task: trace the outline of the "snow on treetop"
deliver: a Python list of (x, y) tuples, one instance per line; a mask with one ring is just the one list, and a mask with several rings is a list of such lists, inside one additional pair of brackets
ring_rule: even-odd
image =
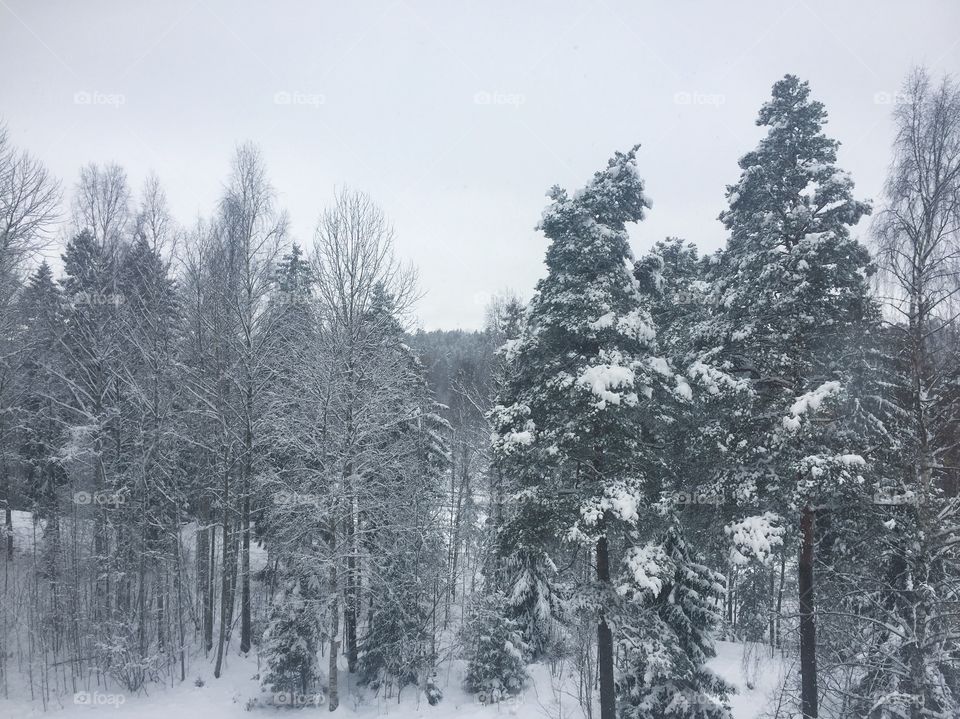
[(570, 195), (560, 187), (552, 187), (548, 196), (554, 201), (545, 208), (538, 229), (542, 229), (548, 236), (556, 237), (562, 234), (563, 226), (575, 219), (581, 222), (589, 218), (601, 225), (621, 231), (627, 222), (638, 222), (644, 218), (644, 211), (653, 205), (644, 193), (644, 184), (638, 173), (636, 165), (636, 155), (638, 144), (625, 153), (618, 152), (608, 161), (607, 169), (596, 172), (591, 180), (581, 189)]

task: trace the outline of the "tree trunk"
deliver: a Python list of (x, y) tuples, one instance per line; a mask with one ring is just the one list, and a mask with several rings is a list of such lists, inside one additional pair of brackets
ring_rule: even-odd
[(162, 652), (166, 652), (165, 629), (165, 625), (167, 618), (165, 613), (166, 609), (166, 604), (165, 600), (169, 595), (169, 577), (167, 571), (163, 570), (157, 577), (156, 598), (157, 603), (156, 614), (156, 634), (158, 649)]
[(331, 561), (330, 578), (331, 594), (329, 656), (328, 681), (328, 708), (331, 713), (339, 707), (338, 679), (338, 659), (339, 609), (337, 597), (338, 590), (338, 582), (336, 564), (336, 523), (331, 520)]
[[(347, 668), (350, 673), (355, 672), (358, 659), (357, 630), (358, 610), (358, 588), (356, 548), (356, 532), (354, 510), (353, 492), (351, 490), (346, 521), (346, 527), (345, 538), (347, 550), (346, 594), (344, 608), (344, 626), (346, 646)], [(348, 479), (352, 484), (352, 477)]]
[[(213, 603), (211, 577), (212, 546), (215, 542), (215, 537), (211, 539), (211, 531), (209, 527), (199, 529), (197, 536), (197, 580), (201, 606), (201, 628), (204, 650), (207, 654), (213, 647)], [(205, 521), (209, 521), (207, 515), (204, 511), (202, 515)]]
[[(600, 719), (615, 719), (614, 657), (612, 632), (602, 613), (598, 625), (598, 666), (600, 686)], [(607, 539), (604, 535), (597, 541), (596, 552), (597, 580), (602, 584), (609, 584), (610, 580), (609, 565), (609, 552)]]
[(182, 573), (182, 554), (180, 546), (181, 537), (180, 532), (180, 525), (179, 510), (175, 527), (174, 544), (173, 549), (175, 553), (175, 573), (174, 577), (177, 602), (177, 621), (179, 646), (180, 680), (185, 681), (185, 634), (183, 620)]
[(236, 560), (232, 553), (234, 541), (229, 519), (229, 469), (224, 474), (223, 486), (222, 545), (222, 565), (221, 572), (222, 576), (220, 618), (220, 628), (214, 676), (219, 679), (221, 673), (223, 657), (227, 635), (232, 621), (233, 601), (233, 589), (231, 581), (231, 564), (235, 566)]
[(347, 510), (345, 520), (345, 533), (344, 540), (347, 553), (344, 612), (344, 627), (346, 646), (347, 666), (350, 673), (355, 672), (358, 659), (357, 630), (359, 593), (358, 580), (358, 551), (356, 531), (356, 478), (353, 473), (353, 464), (351, 460), (345, 467), (344, 485), (347, 491)]
[(233, 599), (230, 584), (230, 575), (228, 569), (231, 558), (229, 547), (232, 543), (231, 532), (228, 527), (224, 525), (223, 532), (223, 566), (221, 570), (221, 593), (220, 616), (220, 629), (218, 639), (217, 654), (214, 672), (214, 677), (219, 678), (221, 671), (227, 631), (227, 626), (231, 620), (232, 611), (228, 611), (228, 605), (232, 605)]
[[(241, 634), (240, 651), (245, 654), (250, 650), (251, 642), (250, 564), (249, 560), (250, 540), (250, 498), (253, 468), (253, 393), (252, 379), (248, 377), (246, 396), (245, 454), (243, 470), (241, 509), (241, 571)], [(248, 352), (251, 351), (248, 342)]]
[(782, 644), (781, 632), (782, 610), (782, 606), (785, 590), (785, 573), (786, 553), (784, 550), (781, 555), (779, 583), (777, 595), (775, 614), (775, 630), (776, 642), (775, 647), (779, 648)]
[(250, 502), (249, 487), (243, 496), (241, 552), (241, 632), (240, 652), (245, 654), (249, 652), (251, 645), (251, 608), (250, 585), (250, 561), (249, 557), (250, 545)]
[(357, 583), (358, 561), (358, 549), (356, 536), (357, 488), (354, 460), (355, 442), (354, 410), (356, 395), (354, 389), (356, 380), (355, 369), (351, 358), (348, 363), (348, 385), (350, 389), (348, 397), (346, 424), (346, 435), (349, 441), (348, 450), (349, 454), (344, 467), (343, 485), (346, 493), (346, 508), (344, 546), (347, 553), (347, 561), (345, 583), (344, 614), (346, 649), (348, 668), (349, 673), (355, 672), (358, 657), (357, 636), (358, 603), (359, 599)]
[[(109, 572), (107, 564), (106, 510), (101, 498), (106, 486), (106, 472), (102, 458), (103, 444), (100, 429), (94, 432), (93, 451), (96, 458), (96, 467), (94, 475), (94, 491), (91, 501), (94, 513), (94, 549), (96, 578), (94, 584), (95, 589), (94, 606), (94, 621), (101, 621), (110, 615), (110, 591)], [(99, 405), (96, 409), (96, 416), (101, 417)]]
[(8, 487), (7, 494), (7, 504), (5, 508), (6, 558), (8, 562), (13, 560), (14, 549), (12, 513), (9, 496), (10, 492)]
[(814, 539), (815, 517), (814, 511), (809, 505), (803, 508), (801, 519), (802, 543), (798, 570), (800, 615), (801, 706), (803, 719), (816, 719), (818, 715), (815, 608), (813, 562), (814, 558)]

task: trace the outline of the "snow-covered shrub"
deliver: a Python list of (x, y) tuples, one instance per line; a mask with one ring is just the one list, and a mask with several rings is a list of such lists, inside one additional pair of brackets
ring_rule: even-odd
[(104, 636), (96, 642), (97, 653), (102, 666), (106, 666), (109, 674), (115, 679), (129, 692), (136, 693), (146, 684), (159, 680), (163, 657), (150, 647), (146, 651), (141, 645), (138, 623), (131, 617), (122, 617), (103, 622)]
[(524, 657), (526, 649), (518, 623), (506, 615), (506, 596), (500, 592), (494, 592), (474, 602), (462, 632), (462, 640), (468, 662), (464, 685), (468, 691), (485, 696), (487, 702), (497, 702), (506, 696), (520, 692), (528, 678)]
[(424, 692), (428, 702), (431, 706), (435, 706), (442, 700), (443, 696), (442, 691), (436, 682), (436, 674), (432, 674), (425, 680), (424, 687)]
[(307, 576), (297, 577), (288, 577), (281, 592), (275, 597), (271, 609), (269, 625), (265, 633), (261, 652), (265, 656), (267, 666), (261, 684), (276, 693), (306, 694), (320, 682), (320, 668), (318, 658), (318, 651), (323, 640), (323, 633), (320, 619), (319, 590), (314, 578)]

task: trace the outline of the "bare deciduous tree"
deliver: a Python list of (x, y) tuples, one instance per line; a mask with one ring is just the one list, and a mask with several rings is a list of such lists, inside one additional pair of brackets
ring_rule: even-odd
[(100, 166), (92, 163), (80, 169), (80, 178), (76, 186), (72, 205), (73, 217), (77, 231), (88, 230), (92, 233), (96, 241), (106, 246), (114, 246), (125, 237), (131, 217), (131, 195), (125, 170), (119, 165), (111, 164)]

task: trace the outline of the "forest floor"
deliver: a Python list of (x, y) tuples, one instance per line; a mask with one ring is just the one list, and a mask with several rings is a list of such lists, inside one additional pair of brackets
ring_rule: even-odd
[[(211, 667), (194, 667), (195, 678), (175, 687), (154, 686), (146, 693), (131, 697), (109, 692), (93, 692), (80, 695), (78, 705), (70, 696), (51, 706), (46, 714), (39, 705), (20, 699), (0, 700), (0, 718), (21, 719), (46, 716), (61, 719), (87, 719), (98, 716), (120, 719), (224, 719), (230, 717), (286, 717), (316, 715), (330, 716), (326, 705), (295, 710), (265, 706), (247, 708), (249, 699), (260, 696), (257, 658), (232, 656), (222, 677), (213, 679)], [(495, 705), (484, 705), (461, 688), (464, 667), (462, 661), (452, 661), (440, 677), (445, 697), (437, 706), (429, 706), (421, 693), (407, 689), (399, 698), (386, 698), (344, 683), (341, 690), (341, 704), (337, 716), (365, 719), (384, 716), (394, 719), (438, 719), (455, 716), (459, 719), (491, 719), (498, 715), (527, 719), (578, 719), (585, 716), (576, 699), (576, 680), (573, 676), (560, 680), (552, 678), (546, 665), (531, 666), (532, 682), (521, 695)], [(737, 687), (738, 691), (731, 699), (734, 719), (756, 719), (775, 705), (783, 666), (763, 651), (757, 667), (744, 671), (744, 645), (720, 641), (717, 656), (711, 663), (715, 671)], [(195, 686), (195, 679), (201, 680), (204, 686)]]
[[(101, 688), (51, 699), (46, 712), (39, 700), (31, 701), (25, 678), (16, 672), (16, 661), (10, 661), (6, 700), (0, 687), (0, 719), (52, 717), (59, 719), (89, 719), (98, 715), (115, 719), (226, 719), (230, 717), (294, 717), (330, 715), (326, 705), (303, 707), (297, 710), (264, 705), (258, 678), (261, 668), (255, 651), (243, 658), (231, 650), (226, 656), (221, 678), (213, 678), (213, 662), (196, 655), (191, 658), (186, 681), (173, 686), (152, 684), (136, 695), (124, 694), (119, 687)], [(389, 717), (396, 719), (491, 719), (501, 714), (522, 719), (582, 719), (585, 715), (578, 702), (576, 670), (570, 665), (552, 670), (545, 663), (530, 666), (531, 681), (523, 693), (496, 704), (485, 704), (462, 688), (466, 663), (460, 659), (442, 662), (437, 679), (445, 697), (435, 706), (430, 706), (422, 693), (409, 686), (398, 696), (387, 697), (358, 686), (344, 668), (340, 682), (340, 707), (336, 716), (358, 719)], [(771, 658), (768, 647), (718, 641), (716, 656), (709, 666), (738, 690), (730, 699), (734, 719), (758, 719), (776, 707), (785, 667), (779, 655)], [(15, 530), (21, 546), (31, 543), (34, 527), (25, 513), (15, 513)]]

